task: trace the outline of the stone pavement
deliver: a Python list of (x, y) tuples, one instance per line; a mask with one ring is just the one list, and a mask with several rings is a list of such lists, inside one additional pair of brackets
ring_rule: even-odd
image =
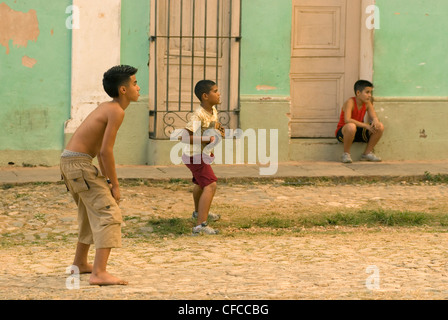
[[(398, 177), (421, 176), (427, 172), (433, 175), (440, 174), (444, 175), (448, 174), (448, 160), (439, 160), (435, 161), (390, 161), (378, 163), (356, 162), (349, 164), (345, 164), (338, 162), (287, 162), (279, 163), (277, 172), (273, 175), (260, 176), (260, 167), (268, 167), (251, 164), (239, 165), (213, 165), (215, 173), (220, 179), (243, 178), (260, 178), (309, 177)], [(129, 165), (117, 165), (117, 176), (122, 179), (150, 179), (155, 180), (188, 179), (192, 178), (190, 172), (184, 165), (158, 166)], [(11, 183), (46, 182), (55, 182), (60, 181), (59, 167), (0, 167), (0, 184)]]
[[(191, 220), (192, 200), (190, 183), (123, 183), (121, 208), (125, 217), (123, 248), (112, 251), (108, 267), (110, 272), (129, 281), (129, 286), (100, 287), (88, 285), (89, 275), (81, 275), (78, 283), (65, 273), (73, 258), (77, 234), (76, 205), (63, 185), (54, 183), (46, 184), (28, 182), (59, 182), (59, 167), (0, 167), (0, 226), (0, 300), (20, 299), (121, 300), (126, 299), (161, 300), (319, 299), (448, 299), (448, 233), (445, 225), (410, 227), (357, 226), (305, 227), (290, 231), (247, 224), (256, 221), (276, 217), (285, 221), (324, 212), (359, 210), (372, 207), (387, 210), (404, 210), (414, 213), (443, 216), (448, 212), (448, 187), (447, 183), (405, 182), (401, 183), (333, 184), (295, 186), (275, 181), (285, 177), (412, 177), (426, 175), (448, 174), (448, 161), (364, 163), (358, 162), (348, 165), (336, 162), (297, 163), (281, 163), (271, 184), (246, 184), (231, 183), (220, 185), (212, 207), (223, 216), (215, 225), (220, 231), (219, 235), (210, 237), (174, 236), (160, 236), (153, 231), (162, 223)], [(118, 176), (123, 179), (152, 179), (157, 180), (190, 179), (190, 171), (182, 166), (117, 166)], [(259, 178), (259, 165), (214, 165), (215, 172), (220, 179)], [(93, 259), (94, 253), (92, 249), (88, 258)]]
[[(194, 222), (190, 219), (192, 207), (191, 183), (123, 183), (122, 196), (124, 200), (120, 204), (125, 220), (123, 228), (123, 248), (113, 250), (108, 266), (110, 272), (129, 281), (129, 286), (100, 287), (88, 285), (89, 275), (81, 275), (78, 283), (65, 272), (72, 262), (77, 233), (76, 206), (63, 185), (54, 183), (46, 184), (25, 184), (0, 188), (0, 299), (46, 299), (119, 300), (128, 299), (161, 300), (318, 299), (448, 299), (448, 237), (447, 226), (394, 227), (374, 226), (299, 226), (296, 230), (258, 225), (250, 222), (276, 218), (284, 222), (327, 212), (342, 212), (372, 208), (380, 208), (446, 216), (448, 205), (448, 185), (444, 183), (352, 183), (293, 186), (273, 181), (273, 183), (220, 184), (212, 209), (221, 214), (223, 219), (212, 224), (220, 230), (220, 235), (194, 237), (187, 233), (177, 236), (156, 234), (155, 229), (172, 221)], [(94, 253), (92, 248), (88, 260), (93, 261)]]

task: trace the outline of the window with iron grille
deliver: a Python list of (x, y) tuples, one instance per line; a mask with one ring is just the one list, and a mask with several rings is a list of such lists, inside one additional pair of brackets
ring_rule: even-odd
[(217, 107), (219, 120), (225, 128), (238, 128), (239, 100), (239, 84), (241, 25), (241, 0), (151, 0), (150, 55), (150, 90), (149, 94), (150, 116), (150, 126), (149, 130), (150, 138), (157, 139), (169, 139), (171, 133), (176, 129), (184, 127), (192, 113), (201, 104), (194, 94), (194, 86), (199, 80), (208, 79), (216, 82), (221, 94), (221, 104)]

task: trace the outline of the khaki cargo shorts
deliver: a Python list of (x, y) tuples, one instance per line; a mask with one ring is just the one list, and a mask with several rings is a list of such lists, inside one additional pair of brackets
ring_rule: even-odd
[(72, 157), (61, 157), (61, 161), (60, 166), (62, 178), (75, 201), (78, 207), (78, 222), (79, 228), (78, 239), (80, 243), (89, 244), (94, 244), (96, 249), (103, 248), (112, 248), (121, 247), (121, 228), (122, 218), (121, 211), (111, 193), (111, 191), (106, 179), (97, 168), (92, 163), (91, 158), (82, 156), (74, 156)]

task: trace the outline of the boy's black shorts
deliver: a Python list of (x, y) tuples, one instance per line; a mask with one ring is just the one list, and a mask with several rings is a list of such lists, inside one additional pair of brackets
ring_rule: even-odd
[[(353, 142), (362, 142), (366, 143), (369, 141), (370, 137), (370, 131), (365, 128), (357, 127), (357, 130)], [(343, 138), (342, 129), (341, 127), (337, 132), (336, 137), (339, 142), (343, 142)]]

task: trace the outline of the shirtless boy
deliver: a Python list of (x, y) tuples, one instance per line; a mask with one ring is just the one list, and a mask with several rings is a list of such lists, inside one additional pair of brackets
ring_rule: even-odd
[[(78, 241), (73, 265), (79, 268), (79, 273), (91, 273), (89, 283), (93, 285), (127, 285), (126, 281), (113, 276), (106, 271), (107, 262), (112, 248), (121, 247), (121, 228), (122, 218), (120, 209), (118, 205), (120, 201), (120, 190), (116, 172), (113, 149), (118, 130), (123, 122), (125, 111), (129, 104), (138, 100), (140, 88), (137, 84), (136, 75), (138, 69), (128, 66), (123, 65), (113, 67), (104, 74), (103, 87), (112, 100), (101, 104), (93, 111), (89, 115), (74, 133), (61, 156), (61, 172), (63, 180), (78, 206), (78, 220), (79, 230)], [(88, 251), (91, 244), (95, 245), (95, 257), (93, 265), (87, 262)], [(100, 170), (92, 164), (92, 159), (97, 157)]]

